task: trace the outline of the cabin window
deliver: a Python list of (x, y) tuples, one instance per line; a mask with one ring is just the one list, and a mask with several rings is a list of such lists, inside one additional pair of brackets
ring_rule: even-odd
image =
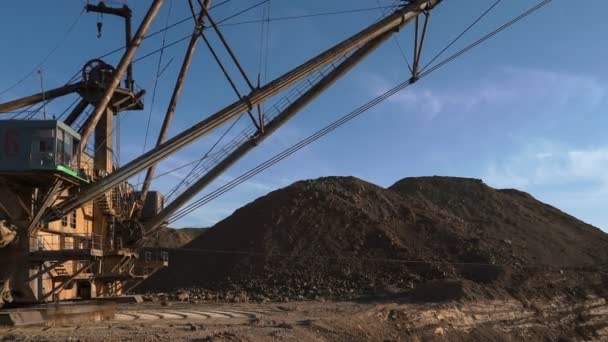
[(69, 166), (71, 162), (72, 156), (72, 152), (73, 138), (71, 135), (67, 134), (64, 133), (63, 152), (63, 158), (64, 164)]
[(71, 165), (72, 158), (75, 154), (75, 142), (77, 145), (77, 141), (71, 134), (60, 128), (57, 131), (57, 139), (56, 137), (57, 145), (56, 149), (57, 155), (57, 164), (64, 165), (70, 167)]
[(65, 164), (63, 151), (64, 149), (64, 131), (58, 128), (57, 133), (57, 151), (56, 149), (57, 155), (57, 163), (60, 164)]
[(67, 227), (68, 225), (68, 216), (64, 216), (64, 218), (63, 216), (61, 220), (61, 224), (63, 227)]
[(34, 166), (51, 166), (55, 164), (54, 141), (55, 133), (53, 129), (39, 129), (34, 131), (32, 136), (31, 155), (31, 161)]
[(70, 227), (74, 229), (76, 228), (77, 215), (76, 210), (73, 210), (70, 216), (71, 220), (70, 221)]

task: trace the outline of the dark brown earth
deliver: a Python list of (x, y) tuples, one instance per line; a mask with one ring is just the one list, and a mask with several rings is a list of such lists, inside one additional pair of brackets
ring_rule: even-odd
[(151, 248), (177, 248), (185, 245), (202, 234), (205, 230), (205, 228), (185, 228), (177, 229), (164, 227), (147, 239), (144, 244), (144, 247)]
[[(240, 209), (182, 248), (171, 252), (170, 267), (160, 271), (140, 287), (139, 291), (167, 291), (179, 288), (197, 288), (196, 295), (204, 300), (208, 296), (236, 301), (257, 300), (380, 298), (407, 298), (420, 301), (440, 301), (454, 299), (522, 298), (526, 300), (564, 296), (575, 301), (588, 295), (605, 296), (606, 275), (600, 271), (608, 261), (608, 236), (600, 230), (535, 199), (522, 191), (494, 189), (475, 179), (444, 177), (405, 178), (387, 189), (352, 177), (328, 177), (315, 180), (301, 181), (262, 197)], [(438, 292), (450, 295), (432, 298)]]

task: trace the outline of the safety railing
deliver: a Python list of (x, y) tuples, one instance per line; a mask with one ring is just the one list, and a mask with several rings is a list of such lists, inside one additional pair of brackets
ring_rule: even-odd
[(156, 249), (146, 249), (142, 251), (143, 257), (142, 261), (147, 262), (168, 262), (169, 260), (169, 255), (167, 251), (160, 250)]
[(30, 240), (30, 251), (42, 251), (65, 250), (82, 250), (97, 249), (101, 250), (103, 246), (103, 236), (96, 234), (71, 234), (68, 236), (51, 236), (47, 237), (43, 236), (32, 237)]
[(89, 179), (93, 175), (91, 171), (87, 165), (83, 165), (79, 164), (78, 158), (73, 158), (68, 162), (61, 161), (57, 154), (51, 151), (47, 152), (31, 152), (29, 158), (29, 166), (33, 169), (55, 169), (59, 165), (64, 166), (72, 170), (80, 177), (85, 179)]

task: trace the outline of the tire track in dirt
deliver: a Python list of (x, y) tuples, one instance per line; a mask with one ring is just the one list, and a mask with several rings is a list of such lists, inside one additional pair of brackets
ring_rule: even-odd
[(260, 313), (255, 312), (224, 310), (189, 310), (174, 309), (170, 310), (150, 310), (120, 311), (116, 313), (115, 319), (109, 322), (138, 321), (174, 320), (188, 320), (192, 319), (197, 320), (203, 320), (215, 318), (218, 319), (249, 319), (259, 317)]

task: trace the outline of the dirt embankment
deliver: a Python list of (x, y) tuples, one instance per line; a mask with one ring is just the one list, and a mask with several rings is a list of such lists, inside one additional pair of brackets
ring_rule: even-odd
[(146, 240), (143, 247), (152, 248), (178, 248), (183, 246), (195, 239), (205, 232), (206, 228), (183, 228), (179, 229), (169, 228), (162, 228)]
[(349, 298), (367, 295), (413, 294), (412, 288), (422, 289), (428, 281), (453, 279), (464, 289), (461, 296), (490, 298), (507, 296), (544, 297), (563, 295), (579, 298), (591, 293), (604, 295), (605, 276), (597, 270), (608, 262), (608, 236), (600, 230), (516, 190), (496, 190), (478, 180), (448, 177), (405, 178), (387, 189), (352, 177), (328, 177), (315, 180), (301, 181), (262, 197), (243, 207), (182, 248), (171, 252), (170, 267), (159, 272), (140, 287), (140, 291), (165, 291), (177, 288), (193, 287), (232, 292), (239, 291), (268, 298)]

